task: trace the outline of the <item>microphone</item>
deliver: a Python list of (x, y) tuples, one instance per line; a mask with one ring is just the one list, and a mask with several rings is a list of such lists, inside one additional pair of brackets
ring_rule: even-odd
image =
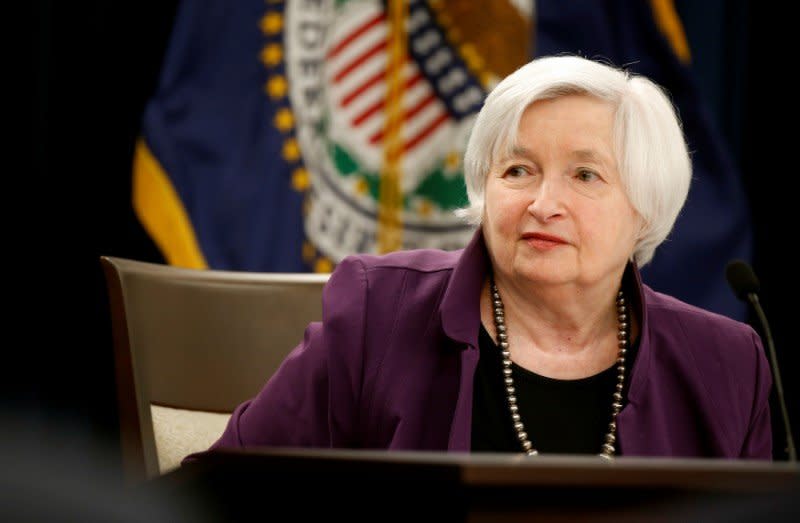
[(763, 330), (768, 350), (775, 388), (779, 403), (786, 433), (787, 451), (790, 462), (796, 462), (797, 458), (787, 409), (784, 396), (775, 348), (768, 322), (758, 299), (758, 293), (760, 289), (760, 283), (751, 266), (743, 260), (733, 260), (726, 265), (726, 278), (735, 295), (741, 300), (750, 303), (755, 311)]

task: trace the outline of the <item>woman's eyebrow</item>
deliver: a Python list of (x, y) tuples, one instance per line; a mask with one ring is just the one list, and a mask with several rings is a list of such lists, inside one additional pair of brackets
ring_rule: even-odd
[(582, 149), (571, 152), (571, 156), (580, 161), (583, 161), (596, 163), (604, 165), (608, 163), (608, 159), (603, 155), (592, 149)]
[(515, 145), (508, 149), (503, 159), (506, 160), (514, 158), (519, 158), (521, 157), (529, 159), (533, 159), (534, 155), (532, 151), (526, 147), (522, 145)]

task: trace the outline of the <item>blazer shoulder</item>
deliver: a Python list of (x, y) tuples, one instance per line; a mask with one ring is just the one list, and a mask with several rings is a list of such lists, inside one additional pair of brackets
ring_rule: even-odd
[(645, 285), (644, 292), (646, 307), (651, 330), (655, 331), (679, 329), (688, 339), (698, 341), (686, 343), (691, 347), (702, 344), (705, 350), (716, 348), (726, 351), (743, 351), (752, 352), (752, 348), (760, 346), (760, 338), (752, 327), (746, 323), (687, 303), (675, 297), (655, 291)]
[(323, 305), (341, 308), (340, 300), (345, 296), (354, 304), (361, 300), (370, 300), (370, 296), (378, 295), (381, 300), (388, 295), (417, 299), (430, 293), (439, 294), (442, 287), (450, 284), (453, 271), (460, 258), (462, 251), (447, 251), (431, 249), (418, 250), (399, 251), (384, 255), (356, 254), (347, 256), (336, 266), (323, 292)]
[(463, 250), (447, 251), (435, 249), (417, 249), (413, 250), (398, 251), (382, 255), (359, 254), (347, 256), (342, 263), (357, 263), (367, 272), (379, 269), (396, 269), (401, 271), (430, 272), (452, 271), (462, 256)]

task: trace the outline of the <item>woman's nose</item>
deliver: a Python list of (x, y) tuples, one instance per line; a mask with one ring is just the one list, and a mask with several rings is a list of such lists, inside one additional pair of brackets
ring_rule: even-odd
[(557, 218), (564, 215), (564, 200), (563, 196), (566, 189), (561, 182), (560, 177), (545, 179), (533, 190), (532, 199), (528, 207), (528, 211), (538, 220), (543, 222)]

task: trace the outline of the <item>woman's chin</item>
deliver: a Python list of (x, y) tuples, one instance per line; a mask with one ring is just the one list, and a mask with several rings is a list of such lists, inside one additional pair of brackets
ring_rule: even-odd
[(568, 264), (560, 263), (546, 263), (538, 262), (534, 265), (528, 264), (517, 269), (517, 274), (524, 279), (533, 283), (549, 285), (568, 283), (577, 279), (575, 272), (569, 269)]

